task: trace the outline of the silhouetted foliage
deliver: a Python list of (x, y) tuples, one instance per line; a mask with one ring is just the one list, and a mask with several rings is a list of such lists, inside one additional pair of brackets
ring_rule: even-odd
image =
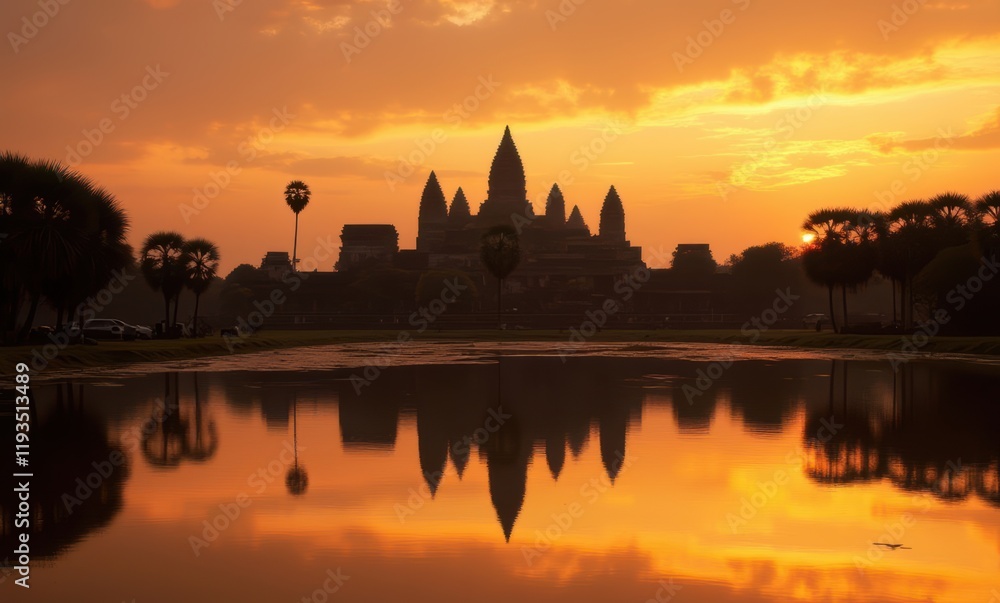
[(295, 231), (293, 243), (292, 269), (297, 271), (297, 239), (299, 215), (309, 203), (311, 196), (311, 192), (307, 184), (299, 180), (295, 180), (288, 183), (284, 192), (284, 196), (286, 203), (295, 215)]
[[(960, 193), (943, 193), (928, 201), (905, 201), (883, 214), (846, 208), (822, 209), (810, 215), (803, 227), (816, 238), (803, 252), (803, 263), (809, 279), (828, 288), (831, 314), (836, 329), (833, 304), (833, 288), (839, 285), (842, 289), (844, 326), (847, 326), (847, 291), (863, 287), (877, 272), (892, 282), (894, 323), (899, 315), (904, 328), (913, 329), (918, 305), (928, 318), (938, 309), (951, 310), (949, 315), (963, 313), (959, 319), (945, 323), (953, 330), (996, 330), (999, 325), (995, 314), (985, 310), (998, 300), (997, 286), (992, 282), (995, 269), (987, 270), (989, 278), (982, 278), (981, 270), (990, 268), (989, 259), (995, 257), (1000, 237), (996, 220), (1000, 212), (1000, 192), (990, 192), (975, 202)], [(977, 290), (969, 292), (964, 287), (971, 283)]]
[(486, 268), (498, 281), (497, 305), (497, 314), (498, 328), (502, 328), (502, 292), (504, 280), (516, 269), (520, 262), (521, 254), (518, 233), (511, 225), (499, 225), (493, 227), (484, 234), (481, 240), (480, 256), (483, 264)]
[(220, 254), (216, 245), (205, 239), (193, 239), (185, 242), (183, 249), (185, 261), (185, 286), (195, 294), (195, 303), (192, 324), (193, 336), (199, 336), (198, 318), (199, 314), (199, 304), (201, 296), (216, 278), (220, 260)]
[(705, 287), (710, 279), (717, 269), (717, 264), (711, 253), (710, 249), (690, 246), (680, 246), (673, 253), (671, 265), (671, 270), (679, 282), (691, 287)]
[(795, 249), (778, 242), (773, 242), (747, 248), (738, 255), (734, 255), (729, 259), (734, 290), (739, 292), (735, 303), (739, 312), (746, 315), (757, 315), (764, 309), (771, 306), (777, 290), (793, 288), (801, 278), (800, 273), (801, 269), (793, 260), (797, 253)]
[[(184, 248), (185, 244), (183, 236), (175, 232), (160, 231), (147, 236), (140, 252), (140, 268), (145, 279), (151, 288), (162, 293), (165, 307), (165, 323), (168, 327), (173, 325), (176, 321), (178, 297), (185, 284), (187, 259)], [(171, 303), (175, 305), (171, 316)]]
[[(130, 265), (132, 252), (126, 241), (129, 221), (114, 196), (79, 174), (50, 161), (33, 161), (22, 155), (6, 152), (0, 155), (0, 232), (5, 235), (0, 245), (0, 333), (5, 341), (26, 338), (33, 325), (39, 304), (44, 300), (57, 310), (59, 323), (88, 297), (105, 288), (116, 272)], [(21, 320), (21, 310), (27, 306), (27, 315)]]
[(225, 282), (228, 284), (232, 283), (245, 284), (261, 279), (259, 269), (249, 264), (240, 264), (229, 273), (225, 278)]

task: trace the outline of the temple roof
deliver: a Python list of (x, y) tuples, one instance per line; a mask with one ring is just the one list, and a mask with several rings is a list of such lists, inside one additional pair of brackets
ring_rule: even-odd
[(569, 218), (566, 224), (567, 228), (574, 229), (579, 229), (586, 230), (589, 234), (589, 228), (586, 224), (580, 211), (578, 206), (574, 206)]
[(562, 191), (557, 184), (554, 184), (549, 194), (546, 202), (545, 213), (546, 218), (554, 225), (563, 226), (566, 222), (566, 215), (565, 202)]
[(601, 237), (619, 240), (625, 240), (625, 217), (623, 204), (617, 191), (613, 185), (609, 191), (603, 204), (601, 212), (599, 233)]
[(462, 223), (471, 219), (471, 211), (469, 203), (461, 186), (457, 191), (452, 201), (448, 216), (450, 221), (455, 222)]
[(602, 208), (602, 215), (609, 213), (624, 216), (624, 209), (623, 204), (615, 187), (612, 185), (607, 195)]
[(505, 200), (522, 201), (527, 198), (525, 172), (522, 162), (508, 126), (505, 131), (492, 164), (488, 184), (489, 188), (488, 195), (488, 200)]
[(423, 192), (420, 205), (419, 216), (419, 221), (442, 222), (446, 220), (448, 215), (448, 209), (444, 194), (436, 175), (432, 170)]

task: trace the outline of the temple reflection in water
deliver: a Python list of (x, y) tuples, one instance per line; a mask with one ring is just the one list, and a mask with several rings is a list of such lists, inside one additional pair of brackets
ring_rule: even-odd
[[(284, 373), (163, 374), (126, 379), (116, 388), (91, 380), (37, 386), (35, 425), (33, 460), (47, 470), (33, 481), (35, 508), (32, 536), (39, 557), (53, 557), (109, 524), (119, 512), (132, 468), (140, 462), (157, 471), (207, 472), (228, 443), (226, 429), (216, 421), (221, 412), (235, 420), (261, 420), (269, 432), (294, 435), (294, 467), (283, 480), (290, 494), (307, 499), (321, 483), (309, 483), (308, 471), (321, 468), (325, 460), (299, 445), (301, 427), (323, 419), (316, 409), (333, 411), (345, 460), (404, 451), (415, 481), (425, 484), (432, 501), (448, 496), (475, 462), (486, 467), (488, 496), (504, 539), (510, 540), (530, 491), (529, 467), (543, 461), (551, 484), (591, 446), (596, 446), (607, 482), (615, 488), (629, 457), (628, 439), (642, 428), (643, 414), (652, 408), (669, 410), (678, 433), (662, 441), (661, 454), (667, 456), (706, 434), (724, 412), (755, 438), (771, 438), (785, 431), (796, 417), (804, 417), (801, 439), (805, 451), (802, 471), (818, 485), (832, 487), (885, 481), (902, 490), (927, 493), (943, 501), (977, 498), (1000, 507), (1000, 481), (998, 477), (1000, 409), (995, 403), (996, 373), (988, 366), (911, 363), (894, 372), (887, 363), (853, 361), (737, 362), (714, 384), (693, 397), (683, 386), (694, 384), (708, 363), (650, 358), (574, 358), (564, 364), (557, 358), (504, 357), (498, 362), (388, 368), (369, 386), (357, 392), (349, 381), (350, 371), (299, 373), (294, 379)], [(3, 548), (13, 549), (11, 525), (16, 503), (9, 489), (0, 499)], [(119, 456), (124, 460), (109, 474), (80, 489), (96, 466)], [(400, 450), (403, 430), (415, 425), (416, 450)], [(68, 506), (66, 497), (80, 491), (79, 503)], [(225, 410), (206, 401), (224, 399)], [(832, 424), (828, 438), (815, 437)]]

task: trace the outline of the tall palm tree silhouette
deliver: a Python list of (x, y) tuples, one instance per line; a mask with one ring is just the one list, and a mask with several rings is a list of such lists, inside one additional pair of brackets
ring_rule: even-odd
[(294, 460), (293, 465), (288, 471), (286, 475), (286, 487), (289, 493), (295, 496), (300, 496), (306, 492), (308, 485), (308, 476), (304, 467), (300, 467), (298, 462), (297, 447), (297, 396), (293, 401), (292, 407), (293, 419), (293, 446)]
[(197, 337), (199, 333), (198, 328), (198, 318), (200, 297), (208, 288), (217, 275), (220, 259), (220, 254), (216, 245), (210, 241), (200, 238), (187, 241), (183, 248), (186, 262), (185, 279), (185, 285), (195, 294), (195, 303), (193, 317), (192, 335)]
[(840, 278), (842, 289), (842, 306), (844, 327), (849, 329), (849, 319), (847, 299), (847, 288), (855, 290), (867, 284), (873, 276), (878, 264), (878, 236), (881, 231), (884, 220), (882, 214), (865, 210), (859, 210), (851, 213), (845, 224), (844, 255)]
[(977, 200), (975, 206), (979, 216), (978, 232), (977, 234), (980, 246), (984, 253), (993, 256), (1000, 252), (1000, 190), (995, 190), (987, 193)]
[(902, 320), (905, 328), (912, 327), (914, 299), (913, 282), (915, 277), (934, 257), (936, 253), (933, 228), (934, 218), (934, 210), (928, 202), (918, 200), (901, 203), (889, 211), (886, 216), (881, 248), (883, 267), (879, 270), (900, 282), (900, 300)]
[(976, 207), (966, 195), (952, 192), (948, 192), (936, 196), (928, 202), (931, 209), (931, 223), (935, 230), (935, 239), (939, 249), (963, 244), (969, 240), (969, 236), (978, 220)]
[(498, 329), (502, 328), (502, 292), (504, 280), (514, 271), (520, 262), (521, 253), (517, 231), (510, 225), (499, 225), (493, 227), (482, 236), (481, 243), (480, 256), (483, 264), (492, 275), (498, 280), (497, 301), (497, 321)]
[(75, 216), (71, 218), (75, 223), (78, 219), (91, 232), (76, 243), (77, 254), (72, 258), (73, 272), (70, 278), (48, 278), (44, 288), (44, 295), (56, 311), (56, 328), (61, 331), (66, 317), (72, 320), (79, 317), (70, 315), (73, 308), (79, 308), (86, 299), (99, 293), (108, 282), (115, 271), (122, 270), (132, 264), (132, 249), (127, 242), (128, 221), (114, 196), (105, 190), (94, 186), (89, 181), (83, 180), (76, 185), (76, 194), (84, 197), (82, 203), (88, 206), (89, 217)]
[(308, 204), (310, 200), (311, 192), (307, 184), (299, 180), (293, 180), (285, 187), (285, 200), (287, 204), (295, 214), (295, 232), (293, 244), (292, 267), (293, 271), (297, 269), (297, 245), (298, 223), (299, 214)]
[(171, 301), (174, 301), (174, 321), (176, 321), (177, 307), (176, 299), (179, 295), (184, 284), (184, 272), (186, 260), (184, 252), (185, 241), (181, 234), (175, 232), (159, 231), (149, 235), (145, 240), (140, 253), (140, 269), (145, 279), (151, 288), (162, 293), (165, 306), (165, 322), (168, 327), (172, 325), (170, 310)]
[(834, 302), (834, 287), (842, 282), (844, 251), (849, 221), (852, 214), (851, 210), (837, 209), (823, 209), (812, 213), (803, 224), (803, 229), (815, 235), (815, 240), (803, 253), (803, 266), (808, 277), (812, 281), (827, 288), (831, 323), (834, 333), (838, 331)]

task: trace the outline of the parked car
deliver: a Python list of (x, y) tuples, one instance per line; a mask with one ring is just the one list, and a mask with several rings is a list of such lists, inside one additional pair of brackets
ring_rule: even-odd
[(813, 329), (820, 331), (829, 321), (828, 317), (825, 314), (817, 313), (806, 315), (803, 319), (803, 328), (809, 329)]
[(134, 331), (134, 335), (131, 339), (146, 339), (147, 340), (152, 339), (152, 329), (146, 326), (132, 325), (116, 319), (110, 319), (112, 320), (124, 328), (126, 333), (126, 339), (130, 339), (129, 334), (127, 333)]
[(134, 339), (136, 333), (134, 328), (130, 328), (123, 322), (112, 319), (92, 319), (85, 321), (83, 327), (83, 336), (95, 339), (118, 340)]

